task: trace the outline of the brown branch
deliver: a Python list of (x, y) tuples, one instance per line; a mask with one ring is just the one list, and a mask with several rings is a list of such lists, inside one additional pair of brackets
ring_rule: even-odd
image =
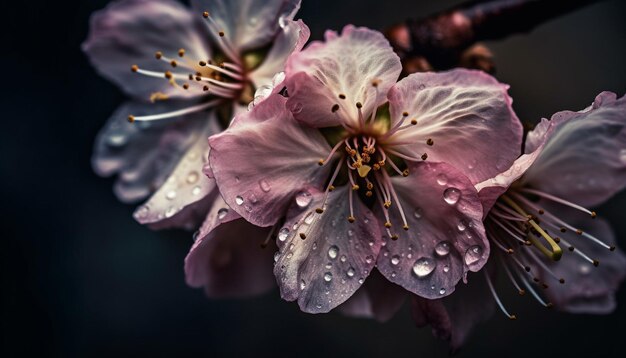
[(467, 2), (453, 8), (420, 20), (410, 20), (392, 27), (385, 33), (408, 69), (414, 66), (417, 70), (446, 69), (457, 66), (465, 61), (483, 62), (483, 66), (490, 62), (491, 55), (485, 47), (473, 48), (478, 41), (502, 39), (515, 34), (526, 33), (545, 22), (600, 0), (570, 0), (566, 1), (546, 0), (484, 0)]

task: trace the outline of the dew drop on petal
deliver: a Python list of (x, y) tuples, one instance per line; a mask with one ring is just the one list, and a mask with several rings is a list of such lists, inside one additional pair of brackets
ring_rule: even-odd
[(462, 219), (457, 223), (457, 227), (460, 232), (462, 232), (466, 230), (467, 226), (467, 222)]
[(276, 263), (278, 260), (280, 256), (280, 252), (278, 251), (277, 250), (274, 254), (274, 262)]
[(306, 282), (303, 280), (301, 280), (300, 285), (300, 290), (304, 290), (306, 287)]
[(332, 280), (332, 274), (330, 272), (326, 272), (323, 277), (324, 279), (324, 281), (329, 282)]
[(201, 188), (200, 186), (195, 186), (192, 190), (192, 195), (196, 196), (200, 194), (202, 189)]
[(346, 255), (342, 255), (340, 258), (341, 263), (342, 262), (346, 262), (347, 260), (347, 259)]
[(437, 183), (442, 186), (446, 185), (448, 183), (448, 179), (446, 175), (442, 173), (443, 174), (439, 174), (436, 179)]
[(400, 261), (400, 257), (397, 255), (393, 255), (390, 260), (391, 264), (395, 266), (396, 265), (398, 265)]
[(137, 212), (136, 216), (139, 218), (143, 218), (147, 217), (148, 213), (149, 213), (149, 209), (146, 205), (142, 206), (137, 210)]
[(229, 209), (227, 208), (221, 208), (220, 210), (219, 208), (217, 215), (218, 219), (222, 220), (228, 213)]
[(198, 181), (199, 177), (199, 176), (198, 172), (194, 171), (193, 171), (188, 174), (186, 179), (187, 183), (192, 184), (196, 183)]
[(443, 270), (445, 273), (449, 272), (450, 270), (450, 266), (448, 265), (444, 265)]
[(461, 193), (459, 189), (453, 187), (449, 187), (451, 188), (448, 188), (444, 191), (443, 196), (444, 201), (450, 205), (455, 205), (459, 200), (461, 196)]
[(444, 295), (446, 293), (446, 289), (445, 288), (441, 288), (439, 291), (440, 296), (441, 295)]
[(479, 246), (471, 246), (466, 252), (464, 258), (465, 264), (469, 266), (477, 262), (481, 259), (482, 255), (482, 248)]
[(424, 257), (417, 259), (416, 261), (412, 268), (413, 272), (416, 276), (421, 278), (427, 276), (433, 272), (436, 266), (436, 263), (432, 260), (428, 258)]
[(440, 241), (435, 247), (435, 253), (439, 256), (443, 257), (448, 255), (450, 252), (450, 244), (446, 241)]
[(175, 190), (171, 190), (166, 193), (166, 197), (168, 200), (172, 200), (176, 198), (177, 194)]
[(360, 283), (358, 284), (363, 284), (364, 282), (364, 278), (359, 278), (358, 282)]
[(249, 200), (252, 204), (256, 204), (258, 201), (258, 200), (255, 194), (252, 193), (248, 198)]
[(304, 220), (304, 222), (308, 225), (312, 224), (315, 216), (314, 216), (313, 212), (309, 212), (306, 216)]
[(371, 264), (373, 261), (373, 256), (369, 255), (367, 257), (366, 255), (365, 261), (367, 264)]
[(295, 196), (296, 203), (299, 207), (304, 208), (308, 206), (311, 203), (312, 199), (312, 195), (307, 191), (301, 191)]
[(263, 179), (259, 181), (259, 186), (263, 192), (269, 192), (271, 189), (271, 187), (269, 183), (264, 179)]
[(108, 137), (107, 141), (110, 146), (116, 147), (120, 147), (125, 145), (128, 141), (126, 136), (119, 134), (115, 134)]
[(350, 267), (347, 271), (347, 273), (346, 271), (348, 277), (353, 277), (355, 274), (355, 269), (352, 267)]
[(417, 219), (421, 219), (423, 214), (422, 209), (420, 208), (416, 208), (414, 212), (414, 217)]
[(330, 247), (328, 251), (328, 255), (331, 259), (335, 259), (337, 257), (339, 250), (337, 246), (334, 245)]
[(619, 155), (621, 161), (626, 164), (626, 149), (621, 149)]
[(169, 207), (166, 211), (165, 213), (165, 217), (168, 218), (170, 218), (176, 214), (177, 210), (175, 207)]
[(235, 201), (236, 204), (238, 205), (242, 205), (244, 201), (243, 197), (239, 196), (236, 196)]
[(281, 241), (285, 241), (287, 238), (289, 233), (289, 229), (287, 228), (281, 228), (279, 231), (278, 235), (278, 239)]

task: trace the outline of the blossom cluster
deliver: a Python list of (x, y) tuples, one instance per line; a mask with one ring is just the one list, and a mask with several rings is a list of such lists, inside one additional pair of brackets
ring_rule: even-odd
[(125, 203), (150, 198), (134, 212), (136, 220), (155, 229), (176, 227), (197, 230), (184, 268), (189, 286), (203, 287), (209, 297), (233, 297), (260, 294), (278, 285), (282, 299), (296, 301), (304, 312), (323, 313), (336, 309), (347, 315), (387, 320), (410, 298), (416, 323), (433, 326), (433, 331), (456, 347), (463, 343), (470, 329), (497, 305), (512, 320), (495, 287), (495, 277), (504, 276), (518, 293), (531, 295), (542, 305), (576, 313), (609, 313), (615, 308), (614, 294), (626, 273), (626, 257), (617, 247), (609, 225), (592, 210), (626, 187), (626, 98), (603, 92), (584, 110), (558, 112), (526, 133), (513, 109), (507, 86), (484, 72), (464, 69), (401, 76), (402, 64), (385, 37), (375, 30), (347, 25), (341, 32), (327, 31), (324, 40), (307, 43), (310, 33), (304, 22), (294, 20), (300, 0), (192, 0), (192, 11), (172, 0), (120, 0), (92, 16), (90, 36), (82, 46), (96, 68), (133, 98), (116, 112), (96, 140), (93, 166), (103, 176), (118, 174), (115, 192)]

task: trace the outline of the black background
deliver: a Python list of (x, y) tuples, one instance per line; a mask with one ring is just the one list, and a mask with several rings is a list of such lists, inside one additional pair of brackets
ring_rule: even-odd
[[(115, 87), (95, 74), (78, 47), (86, 36), (89, 13), (104, 6), (107, 1), (3, 1), (0, 66), (1, 80), (0, 181), (2, 280), (2, 338), (0, 354), (4, 357), (39, 356), (206, 356), (388, 356), (407, 354), (414, 356), (447, 355), (446, 345), (433, 339), (428, 329), (415, 329), (406, 308), (388, 323), (351, 319), (334, 314), (312, 316), (300, 312), (295, 304), (281, 301), (277, 291), (251, 300), (208, 301), (200, 290), (189, 289), (184, 283), (183, 260), (192, 242), (189, 232), (153, 232), (135, 223), (131, 216), (133, 208), (117, 202), (111, 190), (113, 180), (97, 178), (89, 168), (93, 137), (124, 96)], [(496, 53), (499, 79), (510, 84), (519, 118), (533, 121), (563, 109), (585, 108), (601, 90), (612, 90), (622, 96), (626, 89), (626, 1), (605, 1), (543, 25), (533, 32), (490, 45)], [(499, 314), (480, 326), (459, 356), (498, 353), (518, 357), (557, 355), (623, 356), (626, 315), (626, 291), (623, 287), (618, 295), (620, 306), (612, 316), (568, 315), (545, 310), (529, 298), (504, 297), (519, 321), (511, 322)], [(312, 29), (313, 38), (320, 39), (325, 28), (340, 29), (346, 22), (380, 29), (410, 16), (421, 17), (457, 2), (450, 1), (386, 0), (305, 0), (300, 15)], [(621, 194), (597, 211), (611, 220), (622, 245), (626, 247), (625, 194)]]

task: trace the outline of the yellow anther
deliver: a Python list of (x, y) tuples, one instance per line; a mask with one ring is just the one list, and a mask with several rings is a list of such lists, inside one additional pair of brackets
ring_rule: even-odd
[(320, 166), (323, 166), (325, 162), (324, 159), (320, 159), (318, 162), (319, 167)]
[(391, 207), (392, 203), (389, 201), (385, 201), (387, 202), (384, 202), (383, 206), (387, 209), (389, 209)]
[(372, 168), (376, 171), (380, 170), (381, 168), (379, 164), (377, 163), (376, 163), (372, 165)]
[[(360, 177), (364, 178), (368, 175), (372, 168), (368, 165), (359, 165), (361, 166), (357, 167), (357, 171)], [(357, 166), (355, 165), (354, 165), (355, 167)]]
[(403, 117), (408, 117), (409, 115), (409, 113), (405, 111), (405, 112), (402, 113)]
[(597, 217), (597, 213), (594, 211), (591, 212), (591, 217), (595, 219)]
[(343, 100), (347, 99), (346, 98), (346, 95), (344, 94), (339, 94), (338, 97)]
[(409, 175), (409, 171), (410, 170), (406, 169), (402, 172), (403, 177), (407, 177)]
[(317, 208), (315, 209), (316, 213), (321, 214), (325, 211), (324, 210), (323, 208)]
[(179, 57), (184, 57), (185, 53), (185, 50), (181, 48), (182, 49), (179, 49), (178, 53)]
[(366, 186), (368, 190), (372, 190), (374, 186), (373, 183), (369, 182), (368, 182)]
[(150, 101), (153, 103), (157, 101), (163, 101), (168, 99), (169, 98), (168, 95), (165, 94), (161, 92), (155, 92), (150, 95)]
[(208, 11), (204, 11), (202, 15), (203, 15), (204, 18), (208, 18), (209, 17), (209, 13)]
[(176, 66), (177, 68), (177, 62), (174, 60), (173, 59), (170, 63), (171, 66), (175, 68)]
[(391, 238), (391, 240), (395, 241), (398, 240), (398, 235), (392, 235)]
[(385, 161), (382, 160), (377, 163), (382, 167), (384, 167), (386, 165)]
[(404, 225), (403, 228), (406, 232), (407, 231), (409, 230), (409, 226), (408, 225)]
[(128, 121), (131, 123), (133, 123), (135, 121), (135, 117), (133, 115), (129, 115), (128, 117)]
[(392, 226), (392, 224), (388, 221), (384, 223), (384, 226), (387, 228), (391, 228)]
[(357, 108), (360, 109), (364, 106), (362, 104), (361, 102), (357, 102), (356, 105)]
[(155, 54), (155, 58), (157, 59), (161, 59), (163, 55), (162, 56), (162, 52), (158, 51), (160, 52), (156, 52)]
[(331, 191), (335, 190), (335, 186), (331, 185), (328, 187), (329, 192), (330, 191)]
[(306, 238), (306, 234), (303, 233), (299, 233), (300, 238), (303, 240), (307, 239)]
[(373, 193), (372, 191), (368, 191), (365, 193), (366, 197), (372, 197)]
[(336, 104), (332, 106), (331, 111), (333, 113), (337, 112), (340, 108), (341, 107), (337, 104)]
[(165, 78), (167, 79), (171, 79), (173, 78), (173, 74), (169, 71), (166, 71), (164, 74)]
[(133, 72), (137, 72), (139, 69), (140, 68), (136, 65), (132, 65), (131, 67), (131, 71)]
[(221, 37), (224, 37), (225, 35), (224, 31), (219, 31), (218, 35)]
[(360, 186), (359, 188), (359, 185), (356, 184), (352, 186), (352, 190), (356, 191), (359, 190)]
[(426, 154), (425, 152), (421, 157), (421, 159), (425, 161), (426, 159), (427, 161), (428, 156), (427, 152)]
[(417, 123), (418, 123), (416, 119), (412, 119), (410, 123), (413, 125), (417, 125)]
[(430, 138), (428, 138), (426, 142), (427, 145), (430, 146), (434, 145), (434, 141)]
[(350, 216), (346, 219), (351, 223), (354, 223), (356, 219), (354, 218), (356, 217)]

